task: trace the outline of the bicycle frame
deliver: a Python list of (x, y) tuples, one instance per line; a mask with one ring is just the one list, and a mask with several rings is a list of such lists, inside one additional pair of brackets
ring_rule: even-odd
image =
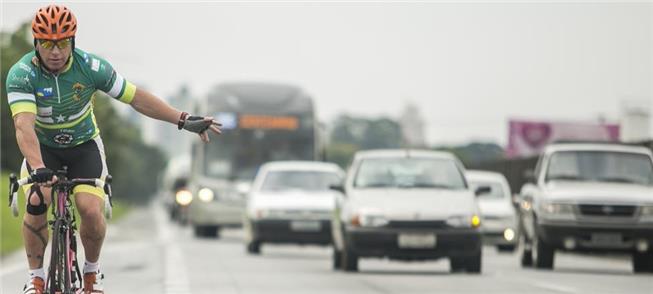
[(53, 234), (50, 266), (48, 270), (49, 274), (46, 284), (46, 293), (54, 294), (56, 290), (64, 294), (73, 293), (74, 290), (83, 286), (81, 285), (82, 275), (77, 261), (76, 238), (76, 230), (74, 209), (69, 197), (72, 191), (72, 187), (64, 177), (62, 184), (54, 185), (52, 191), (52, 214), (54, 218), (50, 223)]

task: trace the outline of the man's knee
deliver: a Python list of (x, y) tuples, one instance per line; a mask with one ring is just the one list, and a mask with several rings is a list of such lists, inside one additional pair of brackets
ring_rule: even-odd
[(88, 193), (81, 192), (75, 194), (75, 199), (78, 211), (83, 221), (92, 221), (90, 222), (98, 221), (102, 221), (103, 217), (102, 208), (103, 208), (102, 203), (103, 205), (102, 199), (101, 199), (95, 195)]
[(26, 206), (26, 210), (28, 214), (36, 216), (44, 215), (47, 211), (48, 206), (47, 206), (45, 194), (50, 190), (43, 189), (35, 185), (32, 185), (28, 194), (28, 199)]

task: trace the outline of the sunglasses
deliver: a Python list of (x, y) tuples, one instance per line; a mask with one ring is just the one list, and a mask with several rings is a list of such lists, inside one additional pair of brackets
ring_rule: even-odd
[(49, 50), (53, 49), (55, 45), (58, 49), (64, 49), (70, 46), (72, 42), (72, 38), (65, 38), (67, 39), (55, 40), (57, 41), (49, 40), (39, 40), (39, 43), (43, 49)]

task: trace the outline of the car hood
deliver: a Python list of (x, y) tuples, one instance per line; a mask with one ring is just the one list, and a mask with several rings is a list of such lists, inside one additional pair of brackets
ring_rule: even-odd
[(312, 191), (290, 190), (291, 191), (267, 192), (254, 193), (249, 197), (248, 206), (251, 209), (268, 209), (291, 210), (331, 210), (334, 208), (335, 200), (335, 193), (328, 191), (327, 192), (321, 191), (320, 192)]
[(362, 189), (356, 190), (349, 194), (345, 210), (352, 214), (362, 210), (377, 210), (384, 215), (387, 219), (400, 220), (430, 219), (434, 220), (446, 219), (451, 216), (460, 215), (467, 216), (477, 212), (476, 202), (472, 192), (467, 190), (463, 190), (457, 191), (453, 190), (431, 189)]
[(478, 203), (480, 210), (482, 216), (510, 216), (516, 213), (514, 208), (511, 203), (506, 199), (495, 199), (489, 200), (485, 199), (479, 199)]
[(551, 182), (546, 184), (543, 191), (546, 198), (550, 200), (591, 203), (589, 202), (610, 203), (636, 204), (649, 203), (653, 203), (653, 187), (632, 184), (614, 183), (582, 182)]

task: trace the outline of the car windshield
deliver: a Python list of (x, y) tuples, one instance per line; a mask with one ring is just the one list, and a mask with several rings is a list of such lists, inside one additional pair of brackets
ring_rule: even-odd
[(466, 189), (466, 184), (460, 169), (454, 160), (450, 159), (424, 158), (371, 158), (362, 160), (355, 179), (354, 187), (361, 188), (379, 188), (386, 187), (409, 188), (433, 188), (456, 189)]
[(591, 181), (625, 183), (630, 183), (644, 185), (653, 185), (653, 163), (648, 155), (643, 154), (619, 152), (593, 151), (563, 151), (552, 154), (549, 164), (546, 176), (547, 181), (563, 180), (572, 181)]
[(338, 174), (333, 172), (311, 171), (272, 171), (267, 173), (260, 191), (269, 191), (292, 190), (296, 189), (314, 191), (327, 191), (331, 185), (336, 185), (340, 183), (342, 179)]
[(498, 199), (505, 198), (505, 192), (502, 184), (498, 182), (480, 181), (470, 181), (470, 185), (473, 191), (479, 187), (490, 187), (490, 192), (479, 195), (480, 198), (489, 199)]

